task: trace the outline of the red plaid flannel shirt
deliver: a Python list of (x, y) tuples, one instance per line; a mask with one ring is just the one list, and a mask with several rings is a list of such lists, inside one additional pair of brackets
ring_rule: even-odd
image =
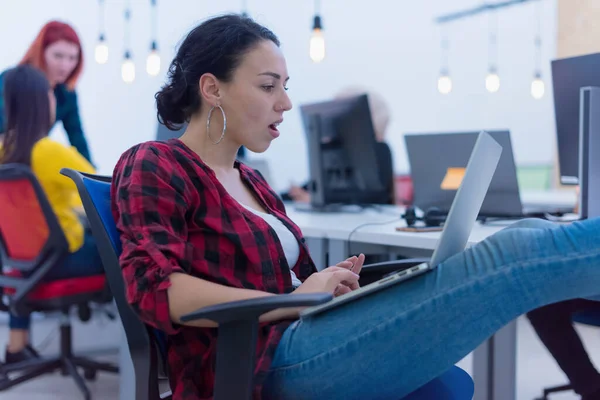
[[(217, 329), (182, 326), (172, 322), (169, 315), (167, 289), (170, 285), (169, 275), (175, 272), (183, 272), (202, 279), (233, 287), (254, 289), (272, 293), (288, 293), (293, 290), (289, 268), (281, 245), (271, 228), (259, 217), (247, 210), (228, 194), (218, 181), (212, 170), (205, 165), (198, 156), (176, 138), (165, 142), (148, 142), (133, 147), (122, 155), (115, 168), (111, 190), (112, 209), (120, 234), (123, 250), (120, 260), (125, 281), (128, 300), (144, 322), (168, 333), (168, 362), (170, 370), (170, 382), (175, 399), (195, 400), (212, 398), (215, 370)], [(243, 182), (249, 187), (266, 210), (281, 220), (297, 238), (301, 249), (299, 259), (293, 270), (301, 281), (316, 271), (299, 228), (287, 217), (283, 203), (259, 173), (236, 161)], [(262, 384), (283, 331), (289, 326), (290, 320), (261, 325), (257, 346), (254, 398), (261, 398)]]

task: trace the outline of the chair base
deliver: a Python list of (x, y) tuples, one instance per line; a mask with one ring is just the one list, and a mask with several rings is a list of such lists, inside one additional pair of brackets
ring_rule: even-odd
[[(114, 373), (118, 373), (118, 367), (107, 363), (102, 363), (79, 357), (55, 357), (47, 359), (40, 359), (7, 365), (0, 366), (0, 391), (6, 390), (26, 381), (60, 370), (63, 375), (69, 375), (74, 379), (76, 384), (83, 394), (85, 400), (91, 400), (91, 394), (84, 380), (94, 380), (98, 371)], [(77, 367), (83, 368), (84, 372), (84, 377), (78, 372)], [(23, 372), (13, 378), (11, 375), (15, 372)]]
[[(98, 371), (113, 373), (119, 373), (118, 367), (109, 363), (103, 363), (80, 357), (73, 355), (72, 348), (72, 336), (71, 325), (67, 323), (63, 323), (60, 327), (60, 333), (61, 351), (59, 356), (50, 358), (46, 358), (34, 359), (12, 364), (0, 364), (0, 391), (3, 391), (22, 383), (46, 374), (52, 373), (59, 369), (64, 376), (70, 375), (84, 395), (84, 400), (91, 400), (91, 394), (84, 380), (94, 380)], [(78, 366), (84, 370), (84, 376), (82, 377), (77, 370)]]
[(549, 387), (551, 388), (544, 389), (543, 394), (541, 397), (534, 399), (537, 400), (549, 400), (548, 396), (551, 394), (566, 391), (573, 390), (573, 389), (572, 385), (568, 384), (567, 385), (563, 385), (554, 387)]

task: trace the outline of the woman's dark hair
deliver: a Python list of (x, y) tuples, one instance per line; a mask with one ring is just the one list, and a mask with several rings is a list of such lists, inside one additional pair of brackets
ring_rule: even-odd
[(279, 46), (279, 41), (275, 34), (250, 18), (234, 14), (229, 14), (207, 20), (192, 30), (184, 40), (169, 68), (167, 82), (155, 96), (157, 107), (158, 120), (171, 130), (177, 130), (181, 124), (188, 121), (193, 113), (200, 109), (201, 101), (198, 84), (200, 77), (206, 73), (213, 73), (220, 81), (229, 82), (235, 70), (241, 62), (244, 55), (258, 43), (265, 40), (269, 40)]
[(7, 71), (4, 76), (4, 98), (6, 122), (2, 154), (0, 156), (0, 164), (15, 163), (30, 165), (33, 146), (40, 139), (48, 134), (51, 126), (50, 102), (49, 97), (50, 85), (42, 71), (28, 65), (21, 65)]

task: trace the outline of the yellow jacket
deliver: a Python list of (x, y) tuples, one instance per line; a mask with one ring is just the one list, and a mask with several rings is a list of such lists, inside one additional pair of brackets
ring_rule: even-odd
[(47, 137), (37, 141), (32, 150), (31, 163), (31, 168), (43, 189), (56, 216), (68, 242), (70, 253), (75, 252), (80, 249), (84, 241), (84, 229), (75, 210), (83, 207), (75, 185), (72, 180), (60, 174), (61, 168), (69, 168), (87, 173), (95, 173), (94, 167), (73, 147), (68, 147)]

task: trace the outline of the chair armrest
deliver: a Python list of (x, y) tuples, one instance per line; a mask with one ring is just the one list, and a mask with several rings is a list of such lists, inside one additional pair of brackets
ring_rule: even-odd
[(219, 323), (216, 358), (216, 369), (214, 389), (214, 400), (242, 399), (250, 399), (252, 395), (253, 380), (255, 364), (257, 338), (259, 327), (259, 316), (267, 312), (280, 308), (318, 305), (329, 301), (334, 297), (330, 293), (312, 293), (310, 294), (285, 294), (231, 302), (205, 307), (181, 317), (181, 321), (186, 322), (198, 319), (207, 319)]
[(259, 316), (274, 309), (283, 308), (308, 306), (319, 305), (331, 300), (334, 297), (328, 293), (311, 293), (309, 294), (289, 294), (263, 297), (219, 304), (202, 308), (198, 310), (180, 317), (182, 322), (187, 322), (199, 319), (206, 319), (211, 320), (220, 324), (238, 321), (258, 320)]
[(362, 267), (361, 274), (366, 273), (370, 274), (375, 273), (383, 275), (389, 273), (407, 269), (420, 264), (425, 263), (430, 261), (430, 258), (414, 258), (410, 259), (406, 259), (383, 262), (365, 265)]
[(33, 270), (30, 275), (26, 277), (20, 276), (17, 277), (4, 275), (0, 275), (0, 288), (10, 288), (15, 291), (8, 296), (9, 300), (8, 304), (4, 304), (15, 314), (20, 316), (30, 314), (31, 311), (27, 305), (26, 298), (29, 294), (42, 280), (47, 273), (52, 267), (63, 259), (63, 254), (53, 254), (47, 257), (39, 267)]

